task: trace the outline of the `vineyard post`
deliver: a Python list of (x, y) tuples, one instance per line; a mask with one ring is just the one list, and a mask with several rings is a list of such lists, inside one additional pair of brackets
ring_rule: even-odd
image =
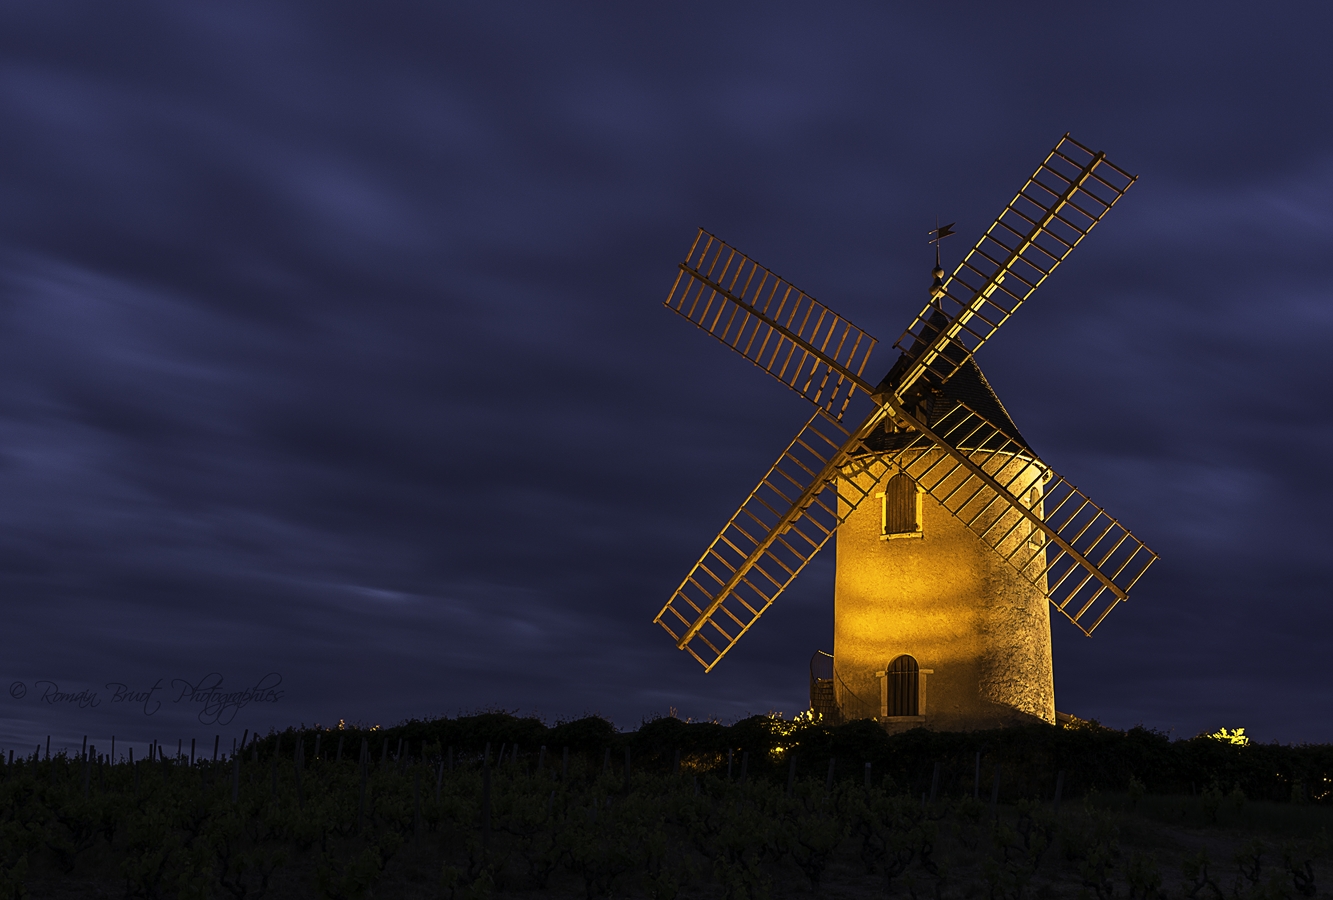
[(979, 793), (981, 774), (981, 752), (977, 750), (975, 757), (974, 800), (979, 800)]
[(110, 756), (111, 764), (114, 765), (115, 763), (115, 744), (116, 736), (112, 735), (111, 739)]
[(420, 840), (422, 815), (421, 810), (421, 770), (419, 765), (414, 768), (414, 840)]
[(178, 739), (178, 752), (176, 755), (177, 762), (183, 758), (183, 738)]
[(83, 738), (81, 754), (81, 758), (86, 758), (87, 754), (88, 744), (88, 739), (86, 735)]
[(997, 763), (994, 772), (994, 778), (992, 787), (991, 808), (993, 813), (997, 807), (999, 794), (1002, 771), (1001, 765)]
[(435, 802), (438, 804), (440, 796), (444, 766), (443, 760), (437, 765), (437, 777), (435, 793)]
[(681, 752), (679, 747), (675, 748), (672, 772), (672, 777), (679, 777)]
[(483, 762), (484, 766), (489, 766), (490, 742), (486, 742), (484, 748), (483, 758)]
[(360, 765), (361, 778), (357, 814), (356, 831), (359, 835), (362, 831), (368, 775), (368, 741), (363, 737)]
[[(232, 769), (231, 802), (233, 806), (238, 803), (239, 791), (239, 782), (240, 756), (233, 752), (232, 761)], [(137, 768), (136, 770), (136, 793), (137, 791)]]
[(133, 786), (134, 794), (137, 798), (139, 792), (140, 773), (138, 764), (133, 759), (133, 751), (131, 747), (129, 758), (130, 765), (133, 770)]
[(506, 742), (502, 742), (498, 752), (496, 766), (498, 767), (503, 765), (508, 744)]
[(195, 763), (196, 749), (196, 739), (192, 738), (191, 746), (190, 759), (190, 764), (192, 768)]
[(1060, 806), (1063, 783), (1064, 781), (1065, 772), (1062, 768), (1057, 774), (1054, 797), (1054, 812), (1058, 814)]
[[(46, 749), (45, 756), (46, 760), (50, 761), (50, 735), (48, 735), (46, 741)], [(39, 743), (39, 752), (41, 748)]]
[(403, 739), (401, 736), (398, 741), (397, 749), (395, 755), (395, 760), (399, 762), (402, 758), (403, 746)]
[(483, 762), (482, 785), (481, 834), (481, 843), (483, 854), (487, 851), (489, 842), (491, 810), (491, 773), (488, 756)]
[(931, 804), (935, 803), (937, 797), (941, 768), (941, 763), (937, 761), (934, 765), (929, 800)]
[[(220, 734), (215, 734), (215, 743), (213, 753), (213, 762), (216, 763), (218, 759), (218, 755), (220, 746)], [(113, 750), (114, 748), (114, 736), (113, 738)]]
[(244, 751), (246, 744), (248, 738), (250, 733), (247, 727), (243, 733), (243, 736), (239, 745), (241, 750)]
[(748, 751), (743, 751), (740, 772), (740, 783), (746, 783), (748, 766)]
[(85, 751), (83, 758), (82, 789), (83, 796), (86, 800), (89, 796), (90, 784), (90, 759)]
[(794, 793), (794, 784), (796, 773), (796, 757), (794, 753), (789, 760), (788, 774), (786, 790), (786, 795), (791, 798)]
[(826, 792), (832, 792), (836, 758), (830, 757), (827, 771), (826, 784)]
[(869, 762), (864, 762), (864, 786), (867, 791), (870, 789), (871, 783), (871, 778), (872, 764)]
[(301, 778), (301, 770), (304, 758), (304, 741), (297, 742), (294, 754), (294, 779), (298, 802), (298, 808), (303, 810), (303, 794)]

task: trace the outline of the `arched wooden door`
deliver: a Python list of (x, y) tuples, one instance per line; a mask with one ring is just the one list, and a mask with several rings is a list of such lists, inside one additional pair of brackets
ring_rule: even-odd
[(900, 655), (891, 661), (886, 671), (887, 716), (919, 716), (919, 685), (920, 673), (917, 661), (909, 655)]

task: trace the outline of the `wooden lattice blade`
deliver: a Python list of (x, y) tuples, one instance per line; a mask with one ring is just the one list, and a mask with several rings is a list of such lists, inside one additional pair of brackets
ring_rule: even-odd
[(850, 513), (873, 488), (886, 468), (880, 458), (866, 455), (863, 438), (885, 418), (886, 411), (877, 406), (855, 431), (849, 431), (829, 413), (818, 409), (720, 533), (654, 620), (707, 670), (711, 670), (829, 540)]
[(1131, 186), (1136, 178), (1065, 135), (944, 284), (945, 295), (928, 303), (897, 343), (905, 358), (895, 368), (890, 386), (900, 399), (921, 378), (937, 385), (945, 383), (1044, 281)]
[(952, 401), (942, 415), (932, 415), (930, 425), (893, 403), (895, 420), (910, 427), (883, 456), (956, 516), (1023, 576), (1047, 594), (1052, 604), (1089, 636), (1156, 560), (1158, 556), (1088, 497), (1037, 458), (1025, 447), (961, 402)]
[(840, 421), (855, 389), (870, 393), (871, 386), (861, 378), (876, 339), (781, 278), (701, 229), (678, 275), (665, 305), (713, 336)]

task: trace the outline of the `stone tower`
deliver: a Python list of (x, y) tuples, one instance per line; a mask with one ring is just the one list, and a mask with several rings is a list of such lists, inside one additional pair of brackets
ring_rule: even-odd
[[(891, 470), (837, 532), (833, 669), (833, 691), (839, 718), (875, 718), (894, 731), (920, 726), (935, 730), (973, 730), (1055, 719), (1049, 605), (1042, 590), (1021, 576), (964, 524), (904, 475)], [(1025, 442), (978, 367), (970, 360), (937, 391), (934, 406), (949, 406), (939, 400), (962, 400), (1026, 448)], [(885, 430), (866, 442), (874, 450), (892, 450), (896, 434)], [(1041, 504), (1041, 483), (1027, 485), (1029, 505)], [(1042, 535), (1021, 529), (1009, 541), (1038, 541)], [(1015, 471), (1027, 462), (1015, 455)]]

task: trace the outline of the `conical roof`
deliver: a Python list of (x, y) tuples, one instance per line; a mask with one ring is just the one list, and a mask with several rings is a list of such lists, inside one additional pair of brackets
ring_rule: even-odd
[[(933, 395), (928, 405), (926, 426), (934, 426), (954, 405), (949, 400), (961, 402), (986, 419), (1029, 453), (1033, 452), (1025, 440), (975, 360), (969, 358), (958, 369)], [(878, 430), (864, 441), (870, 449), (881, 452), (899, 449), (910, 439), (905, 435)]]

